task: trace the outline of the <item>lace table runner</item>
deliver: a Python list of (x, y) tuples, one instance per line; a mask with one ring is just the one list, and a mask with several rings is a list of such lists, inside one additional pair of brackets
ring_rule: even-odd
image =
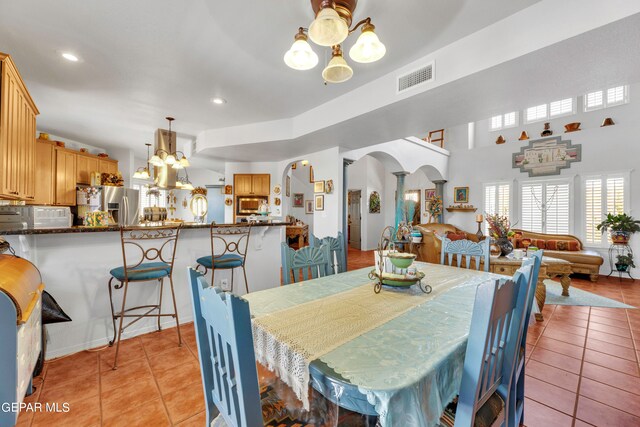
[[(359, 284), (348, 290), (340, 289), (337, 293), (327, 296), (312, 285), (313, 281), (308, 282), (306, 291), (311, 295), (318, 292), (318, 298), (264, 314), (256, 315), (252, 322), (256, 358), (261, 363), (277, 373), (294, 391), (308, 409), (309, 363), (356, 338), (378, 327), (453, 288), (460, 285), (481, 274), (471, 270), (457, 270), (453, 275), (451, 268), (430, 264), (420, 264), (420, 270), (425, 272), (427, 283), (433, 287), (431, 294), (425, 294), (415, 286), (410, 289), (392, 289), (386, 288), (379, 294), (373, 293), (373, 284)], [(286, 288), (278, 297), (286, 299)], [(248, 295), (247, 299), (252, 303), (252, 298)]]

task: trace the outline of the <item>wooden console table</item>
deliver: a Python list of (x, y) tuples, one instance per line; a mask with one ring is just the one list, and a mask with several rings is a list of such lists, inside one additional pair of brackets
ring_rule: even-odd
[[(544, 321), (542, 313), (546, 299), (546, 287), (544, 283), (544, 279), (551, 279), (556, 277), (560, 277), (562, 288), (562, 296), (569, 296), (569, 291), (571, 283), (570, 274), (572, 274), (571, 262), (565, 260), (543, 256), (538, 278), (538, 282), (536, 288), (536, 301), (541, 313), (535, 313), (536, 321)], [(521, 266), (523, 260), (517, 260), (512, 258), (502, 257), (491, 257), (489, 271), (493, 273), (512, 276)]]
[(309, 240), (308, 224), (302, 225), (287, 226), (286, 231), (287, 243), (289, 238), (297, 238), (298, 242), (298, 249), (299, 249), (307, 245)]

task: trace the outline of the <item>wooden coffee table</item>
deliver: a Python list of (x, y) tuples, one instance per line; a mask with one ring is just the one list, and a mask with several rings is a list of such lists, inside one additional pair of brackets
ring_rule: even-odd
[[(571, 283), (570, 274), (572, 274), (571, 262), (565, 260), (543, 256), (537, 283), (536, 288), (536, 299), (540, 312), (535, 314), (536, 320), (540, 321), (544, 320), (542, 314), (546, 298), (546, 287), (543, 280), (559, 277), (562, 285), (562, 296), (569, 296), (569, 292)], [(493, 273), (513, 276), (519, 267), (520, 268), (523, 260), (517, 260), (512, 258), (502, 257), (495, 257), (491, 256), (489, 271)]]

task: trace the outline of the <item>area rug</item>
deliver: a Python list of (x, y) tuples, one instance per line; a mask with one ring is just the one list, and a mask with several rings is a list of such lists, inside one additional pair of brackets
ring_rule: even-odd
[(545, 304), (556, 305), (591, 306), (597, 307), (616, 308), (634, 309), (635, 307), (622, 303), (613, 299), (608, 298), (574, 287), (569, 288), (570, 297), (562, 296), (562, 287), (560, 283), (548, 279), (544, 281), (546, 288), (546, 299)]

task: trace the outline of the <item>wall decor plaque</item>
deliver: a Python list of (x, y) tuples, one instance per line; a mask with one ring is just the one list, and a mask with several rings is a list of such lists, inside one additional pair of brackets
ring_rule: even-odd
[(563, 140), (559, 136), (550, 138), (529, 141), (528, 145), (521, 148), (519, 153), (513, 153), (513, 160), (512, 164), (513, 168), (519, 168), (521, 172), (528, 173), (529, 177), (556, 175), (560, 174), (561, 170), (570, 167), (571, 163), (581, 161), (581, 144), (572, 145), (570, 140)]

